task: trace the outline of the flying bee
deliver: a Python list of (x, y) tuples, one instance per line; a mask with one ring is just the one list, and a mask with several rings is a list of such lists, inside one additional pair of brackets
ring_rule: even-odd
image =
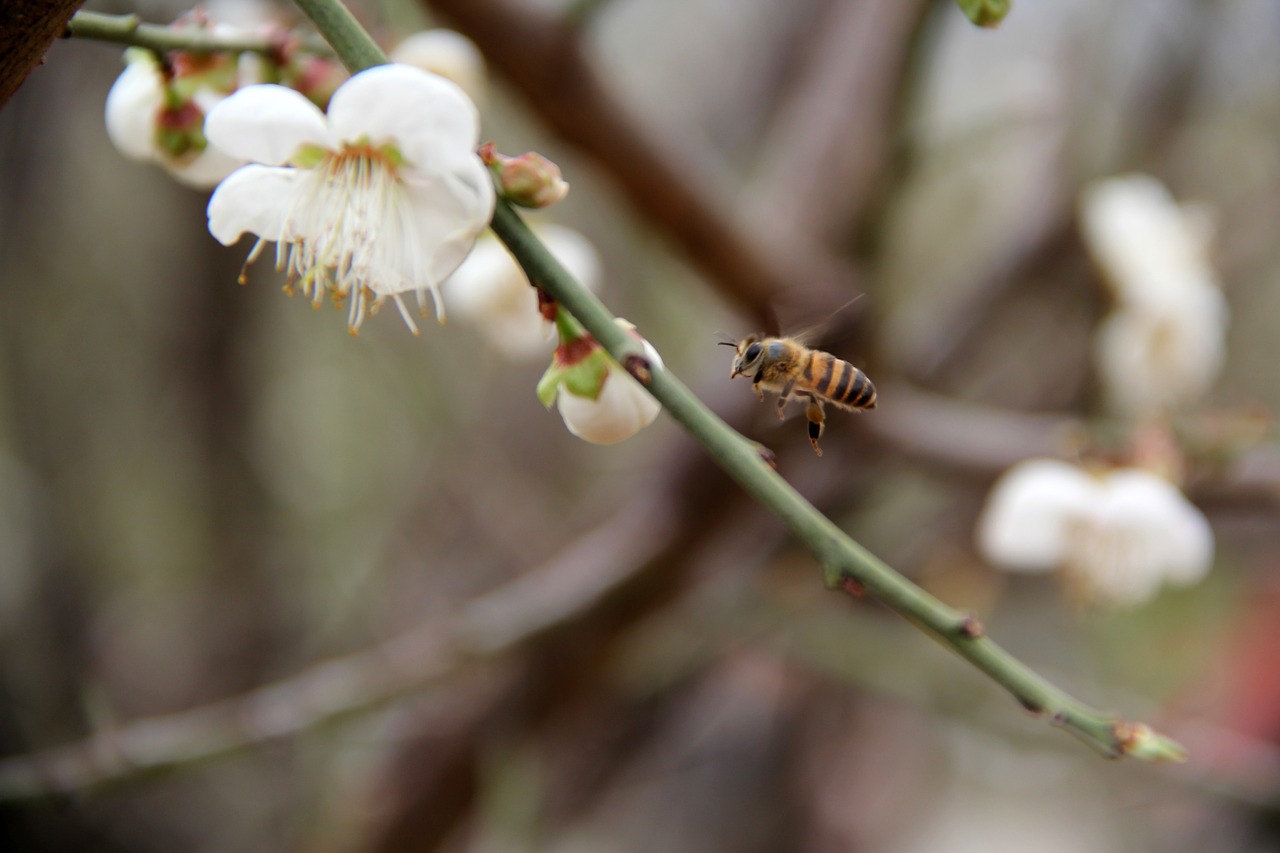
[(873, 409), (876, 405), (876, 390), (867, 375), (851, 364), (828, 353), (810, 348), (793, 338), (751, 335), (737, 342), (721, 341), (722, 345), (733, 346), (736, 350), (730, 379), (743, 375), (750, 376), (757, 395), (763, 402), (765, 389), (777, 393), (777, 414), (782, 419), (784, 406), (793, 396), (808, 400), (805, 411), (810, 442), (818, 456), (823, 454), (817, 442), (823, 433), (825, 420), (824, 402), (846, 410)]

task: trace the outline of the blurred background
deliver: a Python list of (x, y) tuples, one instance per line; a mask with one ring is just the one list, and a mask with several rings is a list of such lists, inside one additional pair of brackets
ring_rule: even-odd
[[(577, 228), (601, 254), (601, 298), (659, 348), (668, 366), (736, 428), (775, 451), (783, 475), (869, 549), (955, 607), (975, 612), (1002, 645), (1084, 701), (1168, 731), (1192, 751), (1185, 766), (1108, 761), (1023, 710), (990, 681), (879, 605), (824, 591), (819, 567), (666, 417), (616, 447), (584, 444), (533, 396), (551, 354), (513, 362), (462, 317), (413, 337), (389, 309), (348, 336), (343, 313), (286, 297), (267, 261), (235, 283), (249, 243), (224, 249), (206, 231), (206, 196), (116, 152), (103, 129), (103, 100), (123, 66), (117, 45), (59, 41), (0, 116), (0, 686), (0, 837), (11, 850), (612, 851), (1258, 851), (1275, 849), (1280, 798), (1280, 466), (1268, 419), (1280, 404), (1274, 343), (1280, 331), (1280, 6), (1263, 0), (1023, 0), (998, 30), (974, 28), (953, 3), (916, 0), (649, 0), (384, 3), (356, 7), (385, 45), (427, 26), (452, 26), (473, 37), (490, 60), (482, 133), (507, 154), (536, 149), (560, 164), (573, 192), (534, 219)], [(1210, 253), (1231, 310), (1225, 367), (1177, 430), (1187, 493), (1211, 521), (1217, 554), (1206, 579), (1127, 608), (1078, 602), (1054, 576), (1004, 574), (976, 552), (973, 529), (993, 481), (1022, 458), (1122, 445), (1129, 426), (1109, 415), (1098, 386), (1091, 339), (1111, 300), (1079, 233), (1077, 197), (1089, 180), (1133, 172), (1157, 176), (1177, 200), (1201, 204), (1215, 227)], [(863, 367), (881, 390), (875, 413), (830, 413), (821, 459), (810, 451), (801, 419), (780, 422), (730, 370), (718, 337), (817, 325), (827, 349)], [(90, 5), (164, 24), (186, 10), (176, 2)]]

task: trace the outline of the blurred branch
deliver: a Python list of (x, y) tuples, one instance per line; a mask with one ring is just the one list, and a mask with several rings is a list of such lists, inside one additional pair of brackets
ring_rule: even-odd
[[(277, 35), (263, 37), (245, 33), (225, 34), (201, 27), (176, 27), (145, 23), (136, 15), (109, 15), (81, 10), (67, 24), (64, 37), (101, 41), (145, 48), (159, 54), (177, 50), (204, 53), (220, 52), (274, 54), (294, 45), (293, 37), (282, 31)], [(297, 49), (311, 54), (332, 55), (333, 51), (326, 43), (313, 38), (295, 42)]]
[[(632, 506), (572, 544), (557, 559), (467, 604), (454, 618), (440, 617), (372, 649), (322, 662), (292, 677), (237, 696), (178, 713), (137, 720), (73, 744), (0, 760), (0, 800), (26, 799), (66, 793), (221, 757), (373, 710), (481, 661), (495, 658), (532, 641), (588, 611), (629, 580), (654, 549), (664, 544), (671, 519), (662, 505), (645, 512)], [(600, 553), (627, 553), (630, 559), (611, 563), (598, 559)]]
[(827, 586), (859, 594), (867, 592), (972, 663), (1008, 691), (1028, 710), (1045, 715), (1109, 756), (1176, 757), (1177, 746), (1144, 726), (1136, 727), (1098, 712), (1055, 687), (989, 639), (973, 617), (957, 612), (905, 578), (864, 549), (806, 501), (761, 458), (758, 446), (739, 435), (706, 407), (667, 369), (648, 363), (638, 342), (618, 326), (604, 304), (569, 276), (512, 209), (500, 201), (491, 225), (533, 282), (577, 318), (599, 343), (661, 402), (664, 407), (747, 492), (778, 516), (819, 561)]
[(922, 0), (872, 0), (856, 3), (831, 0), (796, 60), (802, 63), (800, 77), (770, 123), (750, 192), (759, 202), (751, 207), (768, 213), (770, 229), (782, 229), (789, 239), (805, 239), (817, 246), (836, 249), (856, 225), (855, 218), (871, 196), (896, 135), (893, 126), (916, 32), (930, 5)]
[(647, 121), (627, 110), (607, 88), (587, 54), (577, 26), (532, 6), (507, 0), (430, 0), (430, 4), (479, 46), (490, 63), (519, 91), (552, 130), (590, 155), (609, 171), (627, 197), (657, 227), (662, 229), (734, 305), (751, 313), (762, 329), (775, 328), (769, 302), (784, 292), (796, 293), (795, 282), (805, 281), (805, 295), (828, 309), (845, 301), (855, 288), (857, 273), (850, 267), (806, 243), (765, 241), (733, 215), (734, 205), (727, 202), (739, 194), (731, 179), (713, 180), (721, 165), (712, 157), (699, 157), (695, 141), (683, 138), (676, 146), (658, 138)]
[(7, 0), (0, 8), (0, 108), (5, 104), (26, 78), (34, 67), (42, 62), (46, 51), (63, 32), (68, 21), (83, 0)]

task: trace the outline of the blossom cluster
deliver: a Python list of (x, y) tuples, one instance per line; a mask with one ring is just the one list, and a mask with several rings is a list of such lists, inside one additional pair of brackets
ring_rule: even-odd
[[(186, 184), (215, 188), (208, 205), (209, 231), (227, 246), (249, 233), (256, 239), (245, 267), (275, 243), (276, 266), (287, 273), (289, 291), (299, 291), (316, 305), (327, 299), (346, 306), (352, 334), (385, 302), (392, 301), (411, 330), (419, 332), (404, 296), (414, 294), (422, 313), (429, 299), (441, 323), (445, 316), (443, 293), (495, 348), (516, 359), (549, 352), (553, 318), (561, 340), (537, 393), (549, 407), (554, 400), (571, 433), (601, 445), (620, 441), (655, 420), (659, 405), (565, 314), (547, 305), (496, 239), (476, 241), (491, 219), (497, 194), (521, 206), (544, 207), (563, 199), (569, 188), (555, 164), (535, 152), (505, 158), (491, 143), (477, 148), (486, 72), (478, 49), (460, 34), (435, 29), (408, 37), (391, 52), (392, 63), (346, 77), (333, 60), (297, 55), (282, 47), (269, 55), (189, 55), (179, 51), (163, 57), (135, 49), (109, 97), (106, 110), (109, 135), (125, 155), (159, 163)], [(575, 230), (549, 224), (538, 227), (547, 248), (575, 278), (594, 290), (602, 276), (600, 259), (588, 240)], [(204, 15), (181, 26), (213, 27)], [(659, 355), (645, 342), (650, 364), (661, 365)], [(271, 23), (259, 23), (254, 32), (268, 33)]]
[(1208, 257), (1209, 222), (1203, 211), (1177, 204), (1163, 184), (1146, 175), (1129, 175), (1098, 181), (1085, 188), (1080, 197), (1080, 225), (1085, 244), (1112, 289), (1114, 307), (1097, 328), (1094, 357), (1110, 407), (1127, 422), (1134, 435), (1128, 464), (1079, 466), (1053, 459), (1029, 459), (1008, 470), (993, 487), (978, 523), (977, 544), (988, 561), (1008, 570), (1030, 572), (1061, 571), (1078, 599), (1132, 605), (1149, 599), (1166, 584), (1187, 585), (1202, 579), (1212, 563), (1214, 544), (1208, 521), (1174, 484), (1182, 468), (1180, 455), (1162, 418), (1176, 409), (1199, 400), (1215, 380), (1225, 359), (1226, 303)]

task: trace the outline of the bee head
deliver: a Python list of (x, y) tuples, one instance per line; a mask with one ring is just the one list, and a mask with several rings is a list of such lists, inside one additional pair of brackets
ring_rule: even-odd
[(731, 378), (747, 373), (756, 367), (762, 359), (763, 349), (756, 336), (752, 335), (733, 345), (736, 349), (737, 353), (733, 363)]

